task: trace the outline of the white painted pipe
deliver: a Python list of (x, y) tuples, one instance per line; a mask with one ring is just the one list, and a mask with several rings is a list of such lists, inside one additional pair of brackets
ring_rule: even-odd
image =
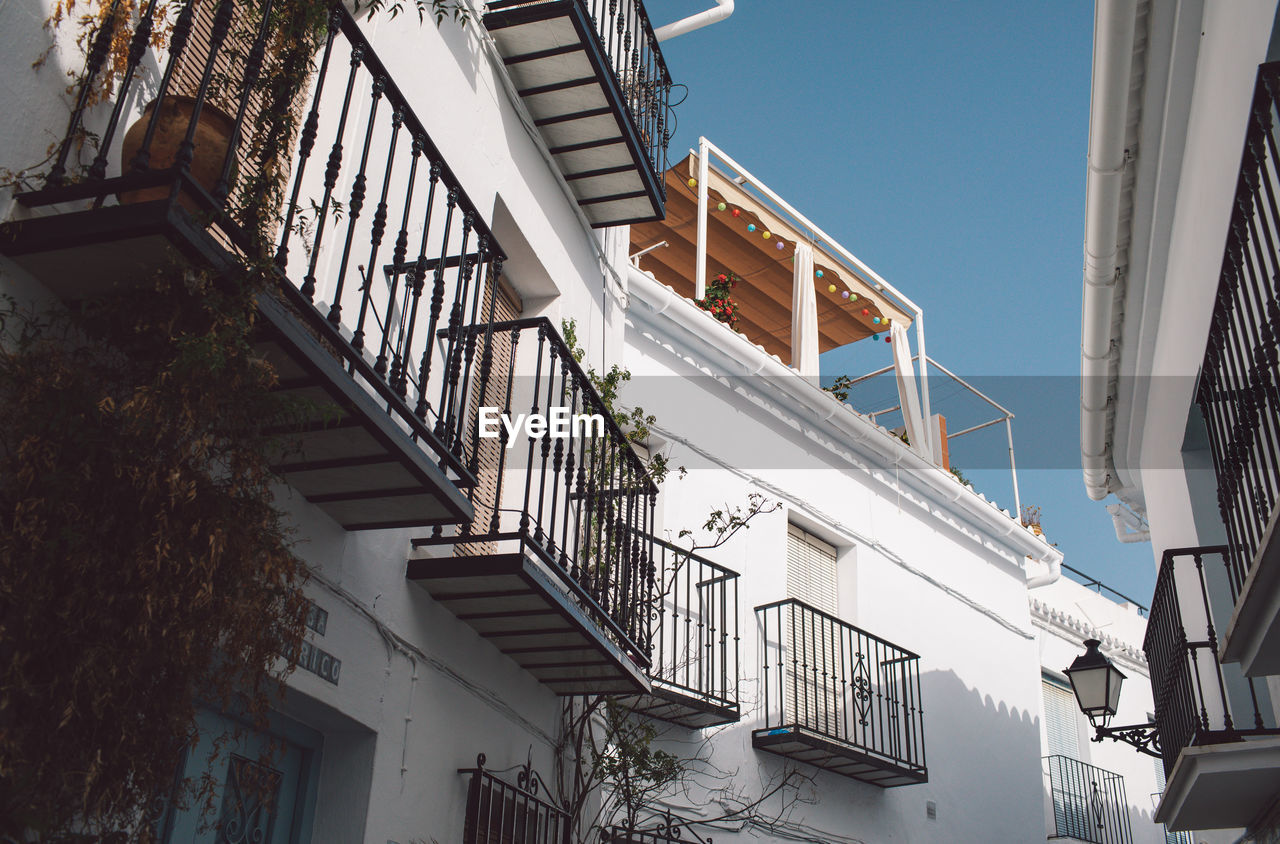
[(1085, 486), (1090, 499), (1101, 500), (1111, 492), (1107, 464), (1106, 417), (1114, 290), (1121, 258), (1118, 254), (1118, 220), (1126, 157), (1125, 142), (1137, 0), (1097, 0), (1096, 7), (1086, 197), (1081, 355), (1081, 456)]
[(659, 42), (665, 41), (678, 36), (723, 20), (729, 17), (734, 12), (734, 0), (715, 0), (716, 6), (666, 25), (655, 30), (654, 34)]
[(1150, 532), (1140, 518), (1121, 503), (1113, 503), (1106, 506), (1106, 510), (1112, 515), (1117, 540), (1126, 544), (1150, 541)]
[(1046, 559), (1047, 571), (1043, 574), (1034, 576), (1027, 579), (1025, 587), (1029, 590), (1040, 588), (1056, 582), (1061, 578), (1061, 568), (1062, 562), (1061, 557)]

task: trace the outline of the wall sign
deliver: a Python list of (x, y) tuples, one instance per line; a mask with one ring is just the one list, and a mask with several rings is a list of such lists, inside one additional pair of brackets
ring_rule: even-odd
[(338, 658), (308, 642), (302, 642), (297, 662), (297, 666), (314, 674), (336, 686), (339, 682), (341, 662)]
[(307, 613), (305, 623), (306, 627), (312, 630), (321, 636), (324, 636), (327, 628), (328, 612), (312, 601), (308, 601)]

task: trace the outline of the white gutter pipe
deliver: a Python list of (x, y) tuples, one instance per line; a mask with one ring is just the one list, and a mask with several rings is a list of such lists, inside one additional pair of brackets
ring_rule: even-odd
[(666, 25), (655, 30), (654, 34), (659, 42), (665, 41), (678, 36), (723, 20), (729, 17), (734, 12), (734, 0), (715, 0), (716, 6)]
[(1026, 582), (1026, 589), (1033, 590), (1046, 586), (1056, 582), (1061, 578), (1061, 571), (1062, 561), (1061, 557), (1046, 559), (1047, 569), (1046, 573), (1028, 578)]
[(1081, 458), (1086, 491), (1092, 500), (1101, 500), (1110, 493), (1108, 458), (1111, 454), (1106, 428), (1114, 291), (1122, 259), (1118, 254), (1119, 211), (1127, 154), (1125, 143), (1137, 0), (1096, 0), (1085, 225), (1083, 304), (1081, 336)]

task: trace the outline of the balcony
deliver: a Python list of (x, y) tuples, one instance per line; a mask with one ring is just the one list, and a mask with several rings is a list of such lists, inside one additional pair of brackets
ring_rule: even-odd
[[(477, 481), (476, 456), (463, 430), (464, 404), (486, 350), (460, 328), (491, 319), (493, 290), (505, 255), (409, 103), (343, 5), (333, 5), (310, 83), (298, 94), (273, 90), (281, 49), (259, 6), (237, 0), (183, 5), (168, 54), (158, 53), (161, 73), (144, 72), (153, 3), (129, 32), (101, 31), (97, 39), (132, 39), (131, 63), (113, 82), (114, 98), (90, 109), (86, 104), (102, 70), (102, 53), (92, 51), (79, 98), (44, 188), (19, 195), (25, 217), (0, 226), (0, 249), (66, 301), (89, 299), (117, 287), (144, 284), (159, 272), (208, 271), (237, 278), (251, 261), (268, 275), (253, 341), (279, 376), (278, 389), (309, 407), (297, 425), (279, 431), (281, 447), (273, 468), (303, 496), (349, 530), (460, 523), (475, 515), (468, 491)], [(274, 211), (247, 201), (274, 190), (275, 172), (283, 172), (281, 205)], [(290, 111), (305, 120), (295, 137), (272, 116)], [(155, 102), (140, 113), (139, 97)]]
[(1168, 782), (1154, 819), (1175, 831), (1244, 827), (1280, 794), (1280, 736), (1267, 683), (1243, 675), (1236, 666), (1220, 664), (1216, 623), (1230, 609), (1225, 600), (1230, 557), (1226, 546), (1167, 550), (1163, 557), (1151, 606), (1144, 646), (1153, 690), (1156, 726)]
[(662, 219), (666, 193), (662, 181), (670, 132), (668, 115), (671, 81), (642, 0), (501, 0), (489, 3), (483, 20), (505, 62), (507, 72), (586, 217), (595, 228)]
[(762, 676), (761, 683), (765, 726), (752, 732), (753, 747), (885, 788), (927, 782), (918, 656), (796, 600), (790, 599), (755, 608), (757, 625), (761, 632)]
[[(640, 458), (562, 339), (546, 318), (502, 322), (463, 333), (494, 352), (479, 364), (483, 374), (466, 400), (466, 423), (479, 464), (487, 467), (473, 496), (478, 517), (469, 524), (414, 540), (415, 555), (408, 563), (407, 576), (553, 691), (561, 695), (649, 693), (647, 676), (652, 645), (650, 619), (659, 598), (650, 531), (657, 490)], [(496, 424), (494, 438), (479, 438), (478, 410), (497, 407), (509, 421), (523, 413), (568, 419), (563, 437), (526, 428), (512, 436), (505, 425)]]
[(1218, 485), (1218, 504), (1228, 535), (1231, 595), (1236, 606), (1224, 638), (1223, 659), (1240, 663), (1248, 677), (1280, 674), (1280, 531), (1277, 525), (1280, 511), (1280, 356), (1277, 352), (1280, 304), (1276, 280), (1280, 270), (1280, 170), (1273, 115), (1280, 102), (1280, 62), (1260, 65), (1217, 293), (1196, 399), (1204, 417)]
[(656, 537), (653, 541), (660, 599), (651, 626), (653, 657), (649, 673), (651, 691), (626, 702), (636, 712), (694, 729), (735, 722), (740, 719), (739, 668), (738, 573)]
[(1128, 805), (1122, 776), (1063, 755), (1053, 755), (1042, 758), (1054, 815), (1054, 830), (1049, 839), (1065, 839), (1093, 844), (1132, 844), (1132, 835)]

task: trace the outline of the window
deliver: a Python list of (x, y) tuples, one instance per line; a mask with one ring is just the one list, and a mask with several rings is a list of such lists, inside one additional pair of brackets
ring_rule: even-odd
[(834, 615), (837, 610), (837, 591), (836, 548), (794, 525), (788, 525), (787, 587), (788, 597), (795, 598), (819, 610)]
[(1060, 755), (1075, 759), (1080, 759), (1080, 750), (1077, 714), (1078, 710), (1074, 694), (1068, 689), (1046, 678), (1042, 683), (1042, 691), (1044, 704), (1046, 740), (1046, 755)]
[[(794, 651), (788, 657), (792, 669), (788, 677), (786, 707), (791, 716), (790, 721), (827, 734), (836, 734), (843, 724), (848, 702), (837, 679), (846, 673), (842, 670), (853, 655), (841, 653), (840, 625), (832, 619), (799, 609), (789, 615), (788, 647)], [(835, 616), (837, 608), (836, 552), (834, 547), (794, 525), (788, 525), (787, 596), (796, 599), (823, 613)]]

